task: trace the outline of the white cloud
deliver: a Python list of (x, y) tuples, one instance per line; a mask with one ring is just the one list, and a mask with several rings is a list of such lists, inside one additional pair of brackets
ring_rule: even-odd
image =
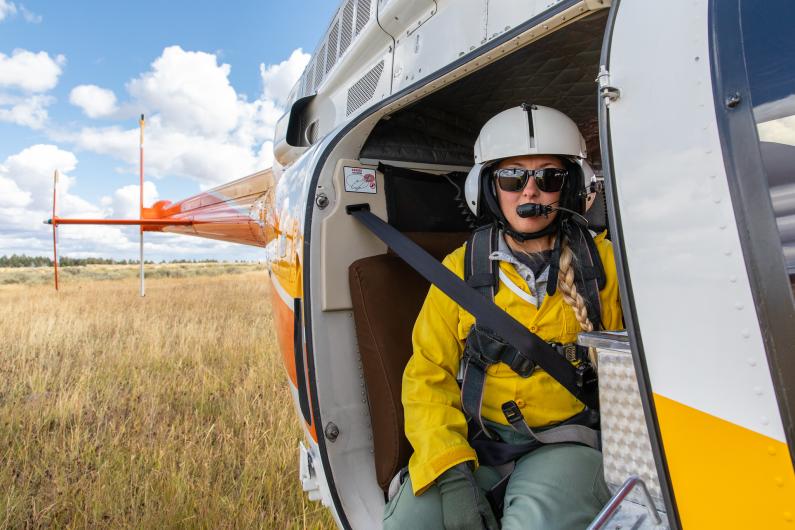
[[(111, 214), (118, 218), (138, 215), (138, 186), (125, 186), (115, 191), (112, 197), (104, 197), (98, 206), (68, 191), (77, 179), (69, 174), (77, 171), (78, 160), (73, 154), (54, 145), (33, 145), (9, 157), (0, 165), (0, 254), (52, 255), (52, 227), (41, 222), (51, 217), (53, 168), (59, 168), (62, 172), (58, 187), (58, 217), (104, 218)], [(63, 226), (58, 229), (59, 254), (75, 257), (93, 256), (128, 259), (137, 257), (138, 241), (137, 227), (125, 228), (105, 226)], [(219, 259), (226, 257), (256, 259), (260, 252), (257, 248), (245, 249), (227, 243), (167, 234), (147, 235), (146, 254), (148, 259), (192, 258), (212, 256)], [(144, 186), (145, 203), (150, 204), (159, 197), (154, 183), (146, 182)]]
[(260, 63), (260, 73), (263, 84), (263, 94), (266, 99), (271, 99), (280, 105), (284, 105), (291, 90), (299, 78), (311, 58), (310, 54), (305, 53), (300, 48), (293, 51), (288, 59), (278, 64), (266, 66)]
[[(186, 50), (172, 45), (153, 61), (149, 70), (131, 79), (126, 85), (127, 97), (117, 101), (115, 93), (85, 82), (70, 93), (70, 101), (95, 117), (131, 118), (127, 126), (86, 127), (58, 126), (48, 121), (46, 109), (51, 100), (39, 99), (36, 107), (28, 100), (55, 86), (65, 60), (60, 56), (50, 60), (57, 68), (46, 83), (18, 73), (21, 53), (29, 64), (50, 56), (17, 50), (12, 57), (0, 56), (0, 89), (7, 87), (27, 93), (13, 97), (0, 93), (0, 119), (30, 126), (43, 126), (53, 142), (122, 161), (121, 171), (137, 174), (139, 134), (136, 117), (143, 112), (146, 116), (145, 144), (146, 178), (183, 177), (194, 180), (203, 190), (271, 166), (275, 123), (283, 113), (289, 92), (310, 57), (297, 49), (282, 63), (261, 66), (262, 94), (252, 100), (236, 91), (229, 80), (231, 66), (222, 63), (215, 54)], [(53, 168), (59, 167), (64, 175), (59, 188), (59, 216), (116, 217), (137, 216), (138, 186), (127, 186), (114, 190), (94, 204), (70, 192), (76, 172), (77, 158), (70, 152), (53, 145), (37, 145), (9, 157), (0, 168), (0, 193), (6, 192), (8, 200), (0, 204), (0, 253), (49, 251), (51, 233), (41, 220), (50, 216)], [(137, 228), (63, 226), (60, 230), (61, 248), (73, 255), (92, 255), (126, 257), (137, 248)], [(261, 250), (222, 242), (162, 234), (147, 236), (147, 255), (167, 257), (184, 256), (261, 257)], [(24, 104), (37, 111), (34, 119), (23, 120), (21, 112), (11, 113), (14, 107)], [(159, 197), (155, 183), (147, 182), (144, 189), (148, 205)], [(15, 65), (15, 71), (1, 69), (9, 63)]]
[[(11, 192), (0, 204), (0, 253), (40, 253), (51, 249), (51, 228), (41, 222), (51, 217), (52, 207), (53, 176), (56, 168), (62, 172), (58, 185), (58, 202), (57, 215), (65, 217), (98, 217), (102, 215), (102, 210), (84, 199), (69, 192), (75, 180), (68, 173), (74, 171), (77, 165), (77, 159), (73, 153), (61, 149), (54, 145), (37, 144), (29, 147), (7, 158), (0, 167), (0, 189)], [(105, 242), (114, 234), (119, 234), (118, 229), (104, 227), (91, 236), (93, 241), (104, 238)], [(66, 235), (66, 240), (83, 239), (87, 237), (86, 227), (74, 227), (78, 229)]]
[[(53, 179), (55, 169), (60, 170), (59, 190), (66, 196), (73, 180), (68, 174), (76, 168), (78, 160), (73, 153), (61, 149), (54, 145), (38, 144), (24, 149), (18, 153), (8, 157), (0, 168), (0, 176), (10, 180), (23, 192), (29, 194), (30, 198), (29, 205), (35, 208), (46, 209), (51, 208)], [(79, 209), (84, 209), (85, 205), (73, 199), (68, 199), (66, 204), (67, 208), (75, 206)]]
[(0, 0), (0, 21), (4, 20), (8, 15), (14, 15), (17, 11), (16, 5), (12, 2), (8, 2), (7, 0)]
[(39, 94), (35, 94), (27, 96), (11, 96), (0, 94), (0, 121), (7, 122), (36, 129), (40, 129), (44, 127), (48, 119), (48, 114), (47, 107), (54, 102), (54, 98), (50, 96)]
[(239, 114), (238, 97), (228, 78), (231, 68), (228, 64), (218, 64), (215, 55), (202, 52), (185, 51), (178, 46), (164, 48), (162, 55), (152, 63), (152, 70), (129, 82), (127, 88), (138, 104), (142, 106), (147, 114), (158, 113), (170, 127), (209, 136), (223, 135), (236, 127)]
[[(160, 178), (168, 176), (187, 177), (197, 182), (203, 187), (207, 188), (254, 172), (258, 169), (255, 158), (247, 147), (230, 142), (190, 134), (163, 126), (158, 115), (147, 121), (145, 145), (145, 174), (149, 177)], [(67, 133), (62, 137), (73, 142), (78, 148), (109, 156), (126, 162), (130, 169), (137, 167), (139, 157), (138, 146), (138, 129), (105, 128), (85, 128), (74, 134)]]
[(86, 115), (91, 118), (95, 118), (108, 116), (117, 111), (116, 96), (112, 90), (105, 89), (95, 85), (80, 85), (73, 88), (70, 93), (69, 98), (70, 103), (81, 108)]
[(37, 24), (42, 22), (43, 18), (42, 16), (30, 11), (24, 5), (20, 4), (20, 11), (22, 15), (26, 22)]
[(14, 88), (29, 92), (45, 92), (55, 87), (62, 72), (62, 68), (67, 61), (63, 55), (52, 57), (46, 52), (42, 51), (37, 53), (22, 49), (15, 49), (10, 56), (0, 53), (0, 87)]
[(23, 18), (26, 22), (38, 24), (43, 20), (42, 16), (32, 12), (22, 4), (18, 6), (14, 3), (7, 0), (0, 0), (0, 21), (2, 21), (9, 16), (14, 16), (17, 12), (21, 13)]
[[(292, 84), (298, 79), (308, 56), (300, 50), (295, 50), (287, 61), (262, 68), (264, 85), (261, 97), (251, 102), (236, 92), (229, 81), (230, 65), (219, 64), (216, 56), (208, 53), (186, 51), (177, 46), (164, 48), (162, 55), (153, 62), (151, 69), (126, 84), (131, 100), (119, 104), (118, 114), (136, 115), (142, 111), (147, 115), (145, 134), (146, 174), (151, 177), (179, 176), (197, 181), (202, 188), (208, 188), (268, 167), (272, 164), (272, 142), (275, 125), (284, 111), (283, 104)], [(122, 160), (132, 169), (138, 162), (138, 128), (106, 127), (86, 127), (77, 131), (65, 130), (52, 134), (57, 140), (70, 142), (79, 148)]]
[(21, 190), (13, 180), (5, 177), (0, 176), (0, 207), (27, 206), (31, 201), (31, 193)]
[[(112, 198), (108, 198), (112, 216), (116, 218), (133, 219), (139, 217), (140, 190), (140, 185), (128, 185), (116, 190)], [(150, 181), (144, 181), (144, 205), (149, 207), (158, 200), (159, 195), (155, 184)]]

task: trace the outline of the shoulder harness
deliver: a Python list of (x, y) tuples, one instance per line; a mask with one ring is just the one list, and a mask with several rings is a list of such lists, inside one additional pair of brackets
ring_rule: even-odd
[[(536, 363), (477, 322), (469, 331), (462, 358), (461, 387), (462, 408), (476, 426), (475, 438), (481, 437), (491, 440), (493, 436), (485, 425), (481, 415), (482, 398), (487, 367), (502, 361), (521, 377), (530, 377), (537, 367)], [(590, 319), (596, 329), (601, 329), (601, 305), (599, 299), (599, 292), (606, 282), (603, 267), (590, 233), (582, 226), (564, 222), (561, 232), (565, 233), (577, 263), (576, 274), (578, 291), (584, 293)], [(490, 255), (498, 248), (499, 228), (495, 223), (476, 229), (468, 241), (465, 251), (464, 278), (467, 284), (485, 297), (493, 301), (499, 287), (499, 260), (490, 260)], [(578, 436), (570, 440), (533, 433), (527, 425), (517, 405), (512, 400), (502, 406), (507, 420), (515, 429), (544, 443), (556, 441), (574, 441), (592, 446), (598, 445), (598, 436)], [(580, 378), (595, 377), (588, 360), (588, 349), (575, 344), (547, 343), (570, 362)], [(560, 234), (556, 241), (552, 258), (547, 293), (552, 296), (556, 291), (561, 238)], [(589, 423), (593, 423), (592, 418), (593, 414), (589, 414)], [(578, 429), (566, 429), (571, 434)]]
[[(597, 409), (588, 407), (578, 414), (550, 428), (535, 430), (529, 427), (515, 401), (508, 401), (502, 405), (502, 411), (512, 428), (529, 439), (528, 443), (514, 444), (505, 443), (484, 424), (481, 413), (486, 371), (489, 365), (503, 362), (521, 377), (530, 377), (538, 365), (516, 349), (476, 322), (469, 332), (462, 357), (461, 396), (462, 407), (470, 422), (469, 441), (483, 465), (497, 466), (503, 476), (497, 484), (487, 492), (486, 496), (496, 513), (502, 514), (505, 490), (517, 459), (545, 444), (574, 442), (600, 450), (599, 414)], [(583, 293), (590, 319), (596, 330), (601, 328), (601, 307), (599, 292), (606, 284), (605, 273), (593, 239), (587, 228), (564, 221), (556, 239), (550, 266), (547, 294), (552, 296), (557, 290), (558, 265), (563, 234), (567, 237), (577, 265), (575, 275), (578, 292)], [(495, 223), (476, 229), (468, 241), (465, 251), (464, 281), (483, 296), (493, 301), (499, 287), (499, 261), (490, 259), (491, 254), (498, 248), (499, 228)], [(574, 344), (548, 343), (569, 361), (580, 379), (596, 377), (590, 364), (587, 348)]]

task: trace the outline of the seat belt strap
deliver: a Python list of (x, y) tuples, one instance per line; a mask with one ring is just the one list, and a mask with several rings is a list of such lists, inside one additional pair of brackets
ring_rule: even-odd
[(473, 419), (478, 429), (489, 439), (493, 439), (493, 435), (485, 425), (481, 413), (483, 396), (485, 384), (485, 367), (479, 365), (475, 362), (468, 360), (464, 360), (464, 370), (461, 385), (461, 401), (463, 412)]
[(535, 431), (529, 427), (515, 401), (508, 401), (502, 405), (503, 414), (516, 431), (543, 444), (568, 443), (579, 443), (600, 451), (600, 440), (599, 431), (583, 425), (573, 424), (566, 424), (539, 431)]
[(368, 204), (348, 205), (346, 211), (360, 222), (387, 245), (400, 257), (423, 277), (438, 288), (467, 311), (471, 313), (482, 326), (498, 334), (503, 341), (514, 346), (520, 354), (543, 369), (554, 379), (588, 407), (595, 409), (598, 405), (596, 385), (596, 378), (588, 374), (584, 374), (559, 355), (556, 350), (466, 283), (406, 236), (370, 212)]

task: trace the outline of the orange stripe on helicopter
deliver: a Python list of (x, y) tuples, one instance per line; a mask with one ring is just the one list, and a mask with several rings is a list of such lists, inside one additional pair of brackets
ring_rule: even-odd
[(274, 319), (279, 347), (284, 365), (291, 385), (298, 389), (298, 377), (302, 378), (301, 385), (306, 389), (309, 402), (310, 420), (306, 424), (311, 437), (317, 444), (317, 434), (314, 422), (314, 413), (311, 406), (311, 392), (309, 388), (305, 344), (302, 350), (304, 357), (304, 373), (298, 375), (295, 360), (294, 337), (295, 316), (293, 309), (283, 300), (282, 295), (277, 291), (280, 289), (275, 278), (271, 277), (271, 295)]
[(795, 529), (795, 473), (786, 444), (657, 394), (653, 395), (679, 514), (684, 529), (745, 529), (756, 528), (768, 530)]
[(290, 381), (294, 386), (298, 386), (294, 351), (294, 315), (293, 308), (286, 303), (279, 294), (273, 278), (271, 278), (271, 297), (274, 320), (279, 348), (282, 356), (283, 363)]

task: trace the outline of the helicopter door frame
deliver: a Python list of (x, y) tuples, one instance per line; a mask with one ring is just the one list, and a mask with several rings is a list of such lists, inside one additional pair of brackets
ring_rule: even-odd
[(622, 223), (616, 184), (612, 150), (609, 106), (612, 98), (620, 96), (609, 83), (610, 61), (614, 31), (621, 0), (613, 0), (608, 17), (599, 63), (600, 73), (598, 79), (598, 115), (600, 148), (607, 206), (608, 225), (611, 229), (611, 241), (613, 245), (625, 324), (630, 341), (632, 356), (651, 447), (669, 524), (672, 530), (681, 528), (666, 459), (662, 444), (660, 429), (653, 400), (648, 368), (646, 362), (640, 330), (637, 325), (638, 319), (627, 261), (627, 254), (623, 236)]
[(740, 237), (758, 318), (766, 332), (763, 336), (768, 361), (791, 459), (795, 461), (795, 374), (795, 357), (792, 352), (795, 341), (795, 313), (790, 292), (790, 284), (779, 241), (779, 234), (760, 150), (756, 123), (753, 114), (749, 76), (742, 40), (740, 0), (711, 0), (711, 22), (713, 77), (718, 127), (735, 215), (744, 229), (740, 231)]
[(765, 179), (751, 108), (745, 64), (733, 65), (742, 54), (736, 2), (648, 2), (624, 0), (613, 4), (602, 59), (604, 70), (600, 75), (600, 138), (623, 304), (651, 440), (671, 527), (775, 527), (787, 518), (795, 476), (792, 471), (790, 421), (782, 411), (784, 389), (781, 365), (792, 366), (792, 360), (781, 357), (793, 343), (791, 296), (767, 187), (756, 185)]

